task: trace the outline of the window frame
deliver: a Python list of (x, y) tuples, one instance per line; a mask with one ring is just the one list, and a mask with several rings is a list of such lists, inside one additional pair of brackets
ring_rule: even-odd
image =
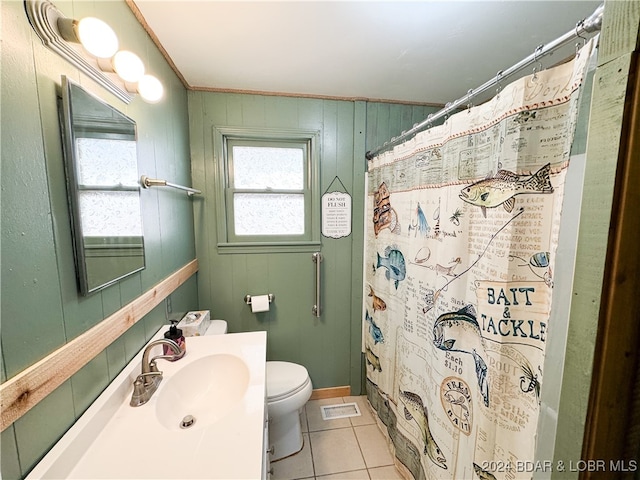
[[(214, 127), (214, 161), (217, 168), (216, 192), (218, 247), (219, 253), (314, 252), (321, 245), (320, 232), (320, 197), (319, 193), (320, 131), (235, 127)], [(234, 206), (233, 197), (234, 193), (252, 192), (265, 194), (267, 190), (234, 189), (232, 175), (232, 159), (229, 154), (232, 146), (238, 144), (252, 146), (260, 145), (277, 147), (297, 145), (304, 146), (306, 153), (304, 172), (305, 176), (303, 190), (305, 201), (305, 232), (301, 235), (236, 235), (234, 231)], [(292, 192), (287, 190), (272, 190), (268, 193), (287, 193)]]

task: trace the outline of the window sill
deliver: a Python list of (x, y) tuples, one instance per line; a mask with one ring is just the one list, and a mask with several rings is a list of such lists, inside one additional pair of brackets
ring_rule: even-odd
[(315, 252), (319, 250), (322, 245), (320, 241), (303, 241), (299, 242), (250, 242), (218, 243), (217, 245), (219, 254), (227, 254), (242, 253), (246, 254), (259, 253), (296, 253)]

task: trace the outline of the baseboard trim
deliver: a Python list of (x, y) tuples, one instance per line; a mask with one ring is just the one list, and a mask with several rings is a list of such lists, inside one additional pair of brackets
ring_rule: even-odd
[(351, 386), (341, 386), (339, 387), (333, 387), (318, 389), (314, 389), (310, 398), (310, 400), (315, 400), (322, 399), (339, 397), (350, 396), (351, 392)]

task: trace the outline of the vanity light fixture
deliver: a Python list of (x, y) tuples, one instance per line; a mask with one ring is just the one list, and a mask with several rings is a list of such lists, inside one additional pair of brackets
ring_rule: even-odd
[(164, 91), (163, 87), (159, 80), (155, 77), (150, 75), (143, 75), (138, 82), (138, 92), (143, 99), (148, 103), (156, 103), (160, 101), (163, 97)]
[(101, 20), (94, 17), (86, 17), (80, 20), (80, 21), (63, 17), (59, 17), (56, 23), (60, 34), (65, 41), (79, 43), (93, 56), (99, 58), (110, 58), (118, 51), (119, 43), (115, 33), (108, 24)]
[(65, 17), (49, 0), (25, 0), (25, 10), (32, 26), (44, 45), (57, 53), (128, 105), (133, 100), (133, 94), (140, 94), (141, 98), (149, 103), (158, 103), (165, 93), (162, 84), (157, 78), (145, 73), (145, 67), (142, 61), (135, 53), (125, 50), (118, 50), (119, 44), (116, 34), (107, 23), (97, 18), (89, 17), (78, 20)]
[[(139, 81), (145, 73), (145, 67), (141, 59), (135, 53), (125, 50), (120, 50), (111, 59), (110, 63), (112, 66), (114, 72), (126, 83), (135, 83)], [(98, 64), (102, 67), (100, 60)]]

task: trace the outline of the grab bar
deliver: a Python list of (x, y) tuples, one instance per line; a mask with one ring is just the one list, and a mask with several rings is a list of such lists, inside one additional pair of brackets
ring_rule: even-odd
[(321, 313), (320, 302), (321, 274), (321, 268), (320, 264), (322, 261), (322, 255), (319, 251), (312, 254), (312, 261), (316, 264), (315, 287), (315, 296), (316, 302), (312, 309), (312, 314), (316, 317), (320, 317)]

